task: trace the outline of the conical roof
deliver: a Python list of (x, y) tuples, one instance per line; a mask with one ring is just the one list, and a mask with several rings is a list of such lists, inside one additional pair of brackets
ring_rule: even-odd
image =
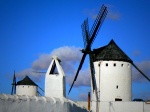
[(32, 85), (37, 86), (37, 84), (36, 84), (27, 76), (22, 80), (17, 82), (17, 85)]
[(108, 45), (105, 46), (100, 48), (96, 49), (93, 50), (94, 57), (94, 61), (106, 60), (109, 61), (111, 60), (116, 61), (123, 61), (132, 63), (132, 60), (119, 48), (113, 40), (111, 40)]

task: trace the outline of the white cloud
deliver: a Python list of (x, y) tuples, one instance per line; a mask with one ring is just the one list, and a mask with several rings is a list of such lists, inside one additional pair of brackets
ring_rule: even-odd
[(44, 53), (39, 56), (39, 58), (34, 61), (33, 60), (32, 67), (30, 68), (25, 69), (18, 73), (17, 72), (17, 77), (22, 78), (26, 76), (27, 75), (31, 77), (32, 77), (38, 81), (41, 77), (45, 75), (46, 74), (32, 72), (35, 71), (47, 70), (47, 69), (52, 59), (52, 56), (55, 55), (62, 61), (61, 64), (63, 69), (67, 76), (67, 74), (71, 74), (70, 76), (74, 75), (73, 72), (74, 74), (76, 70), (75, 68), (77, 61), (79, 64), (81, 57), (82, 52), (81, 54), (80, 49), (80, 48), (75, 47), (71, 46), (66, 46), (62, 47), (55, 49), (51, 52), (48, 54)]
[[(107, 9), (108, 11), (107, 18), (108, 18), (115, 21), (120, 19), (121, 15), (120, 13), (116, 8), (116, 7), (110, 4), (106, 4)], [(97, 16), (98, 12), (100, 9), (100, 7), (96, 8), (90, 9), (85, 9), (83, 12), (84, 14), (91, 18), (95, 20)]]
[(67, 73), (73, 73), (75, 70), (75, 66), (77, 63), (77, 62), (79, 63), (81, 59), (81, 54), (82, 54), (80, 50), (80, 48), (72, 47), (64, 46), (66, 47), (63, 47), (56, 49), (51, 52), (51, 56), (55, 55), (62, 61), (61, 64), (66, 74)]
[(116, 8), (116, 7), (110, 4), (108, 4), (106, 5), (108, 10), (108, 14), (107, 17), (112, 20), (119, 20), (121, 16), (119, 12)]
[(38, 59), (33, 62), (32, 64), (32, 68), (36, 70), (38, 70), (47, 69), (51, 61), (52, 57), (52, 56), (56, 55), (62, 62), (61, 63), (63, 67), (63, 68), (66, 72), (71, 71), (72, 71), (73, 68), (74, 70), (74, 65), (78, 62), (80, 61), (81, 57), (81, 53), (79, 49), (80, 49), (80, 48), (65, 46), (66, 47), (61, 47), (53, 50), (50, 54), (41, 54)]
[(47, 69), (50, 63), (51, 59), (51, 58), (50, 54), (41, 54), (38, 59), (33, 62), (32, 64), (32, 68), (36, 70), (40, 70)]
[[(78, 75), (78, 77), (74, 84), (74, 87), (85, 86), (90, 86), (91, 83), (91, 79), (90, 72), (91, 74), (90, 69), (85, 69), (87, 70), (81, 70)], [(71, 85), (74, 79), (75, 75), (76, 74), (72, 75), (69, 75), (66, 80), (68, 81), (66, 82), (70, 85)]]
[(120, 13), (116, 11), (111, 10), (110, 9), (107, 17), (112, 20), (119, 20), (120, 18)]

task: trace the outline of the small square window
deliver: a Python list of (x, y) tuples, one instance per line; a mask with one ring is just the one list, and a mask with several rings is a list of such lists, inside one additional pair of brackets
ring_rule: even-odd
[(123, 67), (123, 64), (121, 64), (121, 67)]
[(116, 66), (116, 63), (114, 63), (114, 66)]
[(118, 85), (117, 84), (116, 89), (118, 89)]
[(106, 63), (106, 66), (108, 66), (108, 63)]
[(120, 98), (115, 98), (115, 101), (122, 101), (122, 99)]

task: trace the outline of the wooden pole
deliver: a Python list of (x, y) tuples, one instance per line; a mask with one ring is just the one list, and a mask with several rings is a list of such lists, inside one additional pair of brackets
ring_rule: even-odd
[(90, 112), (90, 92), (88, 92), (88, 109)]

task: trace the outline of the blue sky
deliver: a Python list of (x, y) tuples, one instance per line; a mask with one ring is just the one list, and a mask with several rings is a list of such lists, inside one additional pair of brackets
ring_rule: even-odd
[[(51, 60), (51, 56), (54, 54), (61, 58), (63, 67), (66, 74), (67, 90), (68, 94), (69, 86), (73, 79), (82, 54), (79, 50), (84, 48), (81, 26), (84, 20), (88, 17), (89, 21), (89, 29), (93, 25), (94, 19), (102, 5), (105, 4), (108, 8), (108, 14), (92, 46), (92, 49), (107, 45), (112, 38), (117, 44), (142, 70), (145, 73), (150, 77), (150, 54), (149, 50), (150, 46), (149, 41), (150, 43), (150, 21), (149, 23), (150, 17), (149, 9), (150, 1), (146, 0), (139, 1), (135, 0), (128, 1), (124, 0), (119, 1), (113, 0), (71, 0), (51, 0), (47, 1), (37, 0), (0, 0), (0, 73), (1, 77), (0, 86), (0, 93), (4, 93), (9, 94), (11, 90), (11, 82), (14, 70), (15, 70), (19, 81), (21, 79), (26, 75), (30, 77), (40, 86), (44, 89), (44, 74), (37, 74), (32, 72), (33, 70), (42, 71), (46, 71), (49, 64)], [(90, 91), (89, 80), (90, 82), (88, 56), (82, 70), (76, 83), (75, 86), (68, 97), (74, 100), (85, 100), (87, 93)], [(133, 73), (132, 94), (133, 98), (137, 98), (150, 99), (150, 83), (147, 81), (133, 68)]]

